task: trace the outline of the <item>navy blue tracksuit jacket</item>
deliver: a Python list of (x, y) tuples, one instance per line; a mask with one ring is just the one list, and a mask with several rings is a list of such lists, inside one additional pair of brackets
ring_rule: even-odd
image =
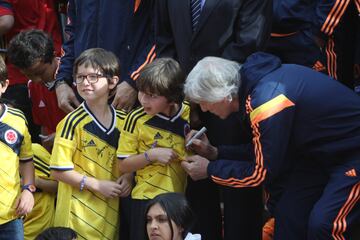
[(98, 47), (111, 51), (119, 58), (121, 67), (121, 79), (127, 82), (135, 88), (135, 79), (139, 69), (155, 58), (154, 36), (152, 24), (153, 6), (153, 0), (140, 1), (132, 0), (88, 0), (84, 1), (76, 0), (69, 0), (68, 9), (68, 17), (67, 24), (65, 28), (67, 39), (63, 45), (63, 55), (61, 59), (61, 64), (57, 75), (57, 79), (63, 79), (72, 84), (73, 64), (75, 59), (86, 49)]
[(239, 123), (244, 124), (252, 133), (252, 143), (245, 145), (219, 147), (219, 159), (233, 159), (209, 162), (208, 173), (215, 183), (232, 187), (254, 187), (264, 182), (268, 189), (274, 189), (275, 185), (281, 185), (283, 190), (275, 205), (273, 213), (276, 221), (275, 238), (281, 239), (341, 239), (341, 236), (348, 234), (354, 222), (360, 222), (360, 211), (358, 202), (360, 195), (360, 98), (354, 93), (326, 75), (298, 65), (282, 64), (277, 57), (263, 53), (255, 53), (246, 60), (241, 69), (241, 77), (242, 81), (239, 93), (240, 115)]

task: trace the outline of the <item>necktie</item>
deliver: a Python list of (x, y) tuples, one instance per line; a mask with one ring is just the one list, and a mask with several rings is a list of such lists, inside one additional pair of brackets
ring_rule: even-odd
[(201, 0), (191, 0), (190, 2), (191, 6), (191, 10), (192, 28), (193, 32), (195, 31), (198, 23), (201, 12)]

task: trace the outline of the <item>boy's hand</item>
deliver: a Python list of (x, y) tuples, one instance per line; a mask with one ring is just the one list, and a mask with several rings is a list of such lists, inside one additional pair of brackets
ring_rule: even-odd
[(155, 148), (148, 150), (148, 154), (151, 161), (157, 161), (164, 164), (169, 164), (170, 162), (179, 158), (178, 154), (172, 149), (168, 148)]
[(23, 216), (31, 212), (32, 209), (34, 205), (34, 198), (32, 193), (27, 190), (23, 190), (19, 198), (17, 199), (16, 204), (16, 214), (19, 216)]
[(116, 183), (120, 184), (121, 190), (121, 194), (118, 196), (123, 197), (127, 197), (131, 192), (133, 185), (133, 174), (131, 173), (127, 173), (122, 175), (117, 179)]
[[(202, 136), (198, 139), (193, 139), (192, 143), (189, 148), (197, 154), (210, 160), (216, 160), (218, 152), (216, 147), (212, 146), (205, 133), (201, 135)], [(197, 131), (193, 130), (185, 136), (185, 144), (188, 142)]]
[(118, 183), (113, 181), (103, 180), (97, 180), (99, 181), (98, 188), (95, 190), (107, 198), (113, 198), (118, 197), (121, 195), (122, 191), (121, 185)]

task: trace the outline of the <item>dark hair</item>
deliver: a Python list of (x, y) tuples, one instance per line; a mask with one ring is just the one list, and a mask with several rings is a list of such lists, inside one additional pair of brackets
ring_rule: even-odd
[(77, 237), (77, 233), (73, 230), (71, 228), (63, 227), (51, 227), (45, 230), (36, 237), (35, 240), (69, 240), (76, 239)]
[(136, 81), (136, 85), (139, 91), (147, 93), (155, 94), (160, 96), (164, 96), (168, 101), (173, 102), (180, 103), (184, 100), (183, 87), (185, 77), (182, 71), (178, 62), (170, 58), (160, 58), (153, 61), (153, 62), (147, 65), (140, 71), (138, 79)]
[(6, 81), (8, 77), (7, 70), (5, 63), (2, 57), (0, 57), (0, 84), (2, 84)]
[(111, 78), (115, 76), (120, 76), (120, 67), (118, 59), (115, 55), (115, 54), (111, 52), (101, 48), (90, 48), (92, 49), (88, 49), (81, 53), (79, 57), (75, 60), (74, 65), (73, 72), (74, 76), (77, 72), (80, 65), (84, 65), (86, 67), (90, 66), (94, 68), (95, 69), (100, 70), (102, 74), (109, 78)]
[(40, 30), (30, 30), (28, 31), (23, 31), (18, 34), (10, 41), (7, 53), (7, 56), (12, 64), (21, 69), (26, 69), (30, 67), (38, 60), (42, 61), (44, 63), (51, 63), (54, 57), (54, 45), (52, 39), (44, 32)]
[(157, 196), (153, 199), (149, 201), (145, 211), (145, 231), (147, 237), (147, 227), (146, 229), (147, 221), (147, 215), (151, 207), (155, 205), (155, 204), (159, 204), (166, 214), (168, 219), (168, 223), (170, 227), (171, 231), (171, 240), (174, 234), (171, 222), (171, 219), (175, 224), (183, 229), (183, 233), (182, 234), (184, 238), (191, 229), (194, 223), (194, 214), (189, 205), (184, 195), (180, 193), (165, 193)]

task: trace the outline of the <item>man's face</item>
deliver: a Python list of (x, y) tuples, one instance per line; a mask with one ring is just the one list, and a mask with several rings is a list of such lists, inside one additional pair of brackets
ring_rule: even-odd
[(200, 107), (203, 112), (207, 112), (208, 111), (222, 119), (226, 119), (233, 111), (231, 107), (229, 100), (228, 102), (224, 97), (224, 99), (218, 102), (213, 103), (204, 101), (200, 101), (199, 106), (200, 104)]
[(44, 83), (54, 81), (55, 79), (55, 74), (57, 70), (58, 66), (58, 62), (56, 58), (54, 57), (51, 63), (45, 63), (41, 60), (36, 60), (33, 65), (28, 68), (19, 70), (25, 75), (25, 76), (34, 82), (40, 83)]

